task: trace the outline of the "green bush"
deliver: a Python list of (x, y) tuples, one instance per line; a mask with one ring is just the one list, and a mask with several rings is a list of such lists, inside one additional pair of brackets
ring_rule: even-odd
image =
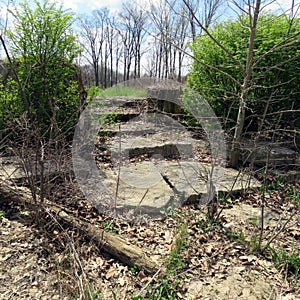
[[(267, 107), (267, 119), (271, 124), (278, 120), (279, 115), (272, 114), (286, 110), (299, 110), (300, 104), (298, 99), (300, 91), (300, 79), (299, 75), (300, 63), (299, 57), (300, 53), (300, 41), (299, 37), (300, 27), (300, 20), (296, 17), (291, 24), (285, 15), (279, 16), (270, 14), (260, 15), (256, 35), (254, 47), (254, 62), (250, 88), (247, 99), (246, 125), (254, 124), (253, 129), (257, 128), (260, 117)], [(188, 78), (188, 84), (206, 99), (215, 111), (217, 115), (227, 121), (226, 125), (230, 128), (235, 124), (244, 76), (244, 71), (247, 59), (249, 38), (249, 18), (242, 14), (237, 20), (224, 21), (214, 26), (211, 31), (213, 37), (232, 53), (232, 58), (207, 35), (198, 37), (191, 46), (195, 59), (192, 70)], [(299, 121), (295, 113), (287, 112), (283, 114), (283, 120), (293, 126), (299, 126)], [(238, 62), (243, 70), (239, 67), (234, 60)]]
[(95, 97), (100, 96), (104, 93), (103, 92), (98, 86), (91, 86), (88, 90), (88, 99), (91, 99)]
[(0, 84), (0, 130), (4, 129), (5, 128), (7, 123), (17, 116), (21, 116), (19, 115), (24, 111), (24, 107), (20, 97), (19, 94), (19, 88), (16, 82), (12, 79), (8, 79), (8, 80), (5, 86), (3, 85), (5, 84)]
[[(65, 132), (75, 124), (78, 116), (79, 100), (78, 71), (74, 64), (76, 58), (81, 51), (72, 32), (73, 15), (55, 3), (47, 0), (42, 2), (35, 0), (30, 5), (26, 2), (21, 2), (17, 9), (10, 11), (13, 24), (13, 30), (8, 32), (7, 38), (10, 49), (12, 63), (9, 67), (14, 69), (17, 76), (10, 77), (9, 82), (3, 85), (1, 93), (5, 96), (1, 101), (0, 113), (5, 114), (9, 106), (14, 108), (10, 115), (17, 117), (20, 112), (27, 111), (30, 121), (35, 122), (43, 134), (52, 131), (59, 135)], [(17, 85), (17, 78), (20, 83)]]

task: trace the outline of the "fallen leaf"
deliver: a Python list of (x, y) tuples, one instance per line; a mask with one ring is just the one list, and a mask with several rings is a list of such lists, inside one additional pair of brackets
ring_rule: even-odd
[(116, 274), (116, 270), (114, 268), (110, 268), (106, 274), (105, 277), (107, 280), (114, 276)]

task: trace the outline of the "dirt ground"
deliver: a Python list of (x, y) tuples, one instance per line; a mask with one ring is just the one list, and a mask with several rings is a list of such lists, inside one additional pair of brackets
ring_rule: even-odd
[[(275, 265), (269, 250), (261, 254), (255, 251), (260, 231), (261, 195), (258, 190), (227, 197), (220, 207), (221, 213), (217, 222), (211, 224), (204, 219), (205, 208), (189, 205), (183, 207), (172, 212), (162, 220), (152, 221), (144, 225), (131, 224), (112, 220), (100, 214), (82, 199), (71, 184), (63, 189), (53, 190), (53, 196), (61, 205), (68, 206), (78, 218), (82, 218), (99, 227), (115, 233), (141, 247), (154, 258), (158, 258), (165, 262), (173, 272), (160, 280), (160, 269), (154, 276), (132, 267), (128, 267), (106, 254), (89, 241), (75, 228), (56, 222), (55, 216), (44, 215), (41, 219), (34, 219), (28, 208), (2, 199), (0, 203), (1, 218), (0, 245), (0, 299), (191, 299), (252, 299), (277, 299), (283, 300), (300, 299), (300, 288), (299, 279), (292, 275), (288, 264)], [(289, 191), (282, 185), (276, 189), (270, 189), (266, 195), (263, 241), (264, 244), (272, 237), (277, 235), (270, 245), (278, 251), (283, 248), (290, 256), (300, 247), (300, 231), (299, 208), (294, 202), (288, 199)], [(181, 241), (180, 251), (170, 261), (170, 254), (176, 242)], [(285, 229), (280, 226), (286, 224)], [(298, 255), (298, 267), (300, 259)]]

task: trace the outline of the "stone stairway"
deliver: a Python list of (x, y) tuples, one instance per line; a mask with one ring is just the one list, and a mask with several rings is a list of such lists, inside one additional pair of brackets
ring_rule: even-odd
[[(197, 150), (202, 149), (206, 157), (210, 157), (210, 149), (208, 141), (192, 138), (193, 134), (176, 121), (159, 112), (142, 112), (127, 122), (122, 122), (114, 126), (110, 125), (99, 134), (106, 139), (96, 146), (100, 150), (95, 154), (99, 169), (101, 169), (101, 179), (111, 195), (111, 201), (104, 204), (100, 197), (108, 199), (109, 197), (94, 195), (93, 202), (103, 204), (106, 208), (114, 205), (117, 210), (123, 214), (131, 212), (139, 214), (147, 214), (153, 216), (160, 216), (172, 208), (181, 206), (185, 203), (198, 200), (204, 204), (207, 191), (207, 183), (213, 169), (213, 179), (218, 191), (229, 192), (259, 187), (260, 183), (249, 175), (232, 169), (213, 165), (209, 163), (198, 160)], [(133, 116), (132, 110), (135, 108), (131, 105), (130, 112)], [(122, 115), (127, 113), (123, 106)], [(136, 106), (140, 107), (138, 98)], [(119, 115), (118, 119), (126, 119)], [(106, 159), (102, 158), (105, 152)]]

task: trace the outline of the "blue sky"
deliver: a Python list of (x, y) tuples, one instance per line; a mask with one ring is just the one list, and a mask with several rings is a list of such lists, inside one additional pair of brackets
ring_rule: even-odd
[[(132, 2), (132, 0), (51, 0), (59, 3), (63, 3), (63, 7), (71, 9), (78, 15), (85, 14), (90, 14), (94, 10), (99, 9), (103, 7), (107, 7), (113, 12), (117, 12), (121, 7), (123, 2)], [(277, 9), (281, 6), (284, 11), (290, 8), (292, 0), (276, 0), (267, 8)], [(137, 4), (141, 6), (141, 8), (145, 8), (150, 3), (154, 3), (160, 0), (134, 0)], [(0, 13), (1, 15), (5, 14), (6, 9), (5, 8), (6, 0), (0, 0), (2, 8)], [(230, 14), (234, 15), (234, 11), (227, 10), (227, 14)], [(23, 0), (16, 0), (12, 2), (16, 4)], [(300, 0), (295, 0), (295, 3), (300, 3)], [(266, 1), (269, 2), (273, 2), (270, 0)], [(30, 3), (32, 1), (26, 0)]]
[[(127, 1), (131, 2), (128, 0), (96, 0), (63, 0), (64, 6), (64, 7), (72, 9), (75, 13), (80, 14), (89, 13), (94, 10), (103, 7), (107, 7), (114, 11), (118, 10), (122, 5), (122, 3)], [(291, 6), (292, 0), (277, 0), (272, 2), (272, 4), (268, 6), (268, 8), (277, 9), (281, 7), (284, 10), (288, 10)], [(156, 0), (149, 1), (145, 0), (136, 0), (137, 3), (141, 5), (141, 7), (145, 7), (146, 3), (155, 2)], [(295, 3), (300, 3), (300, 0), (295, 0)], [(273, 1), (269, 1), (267, 2), (271, 2)]]

